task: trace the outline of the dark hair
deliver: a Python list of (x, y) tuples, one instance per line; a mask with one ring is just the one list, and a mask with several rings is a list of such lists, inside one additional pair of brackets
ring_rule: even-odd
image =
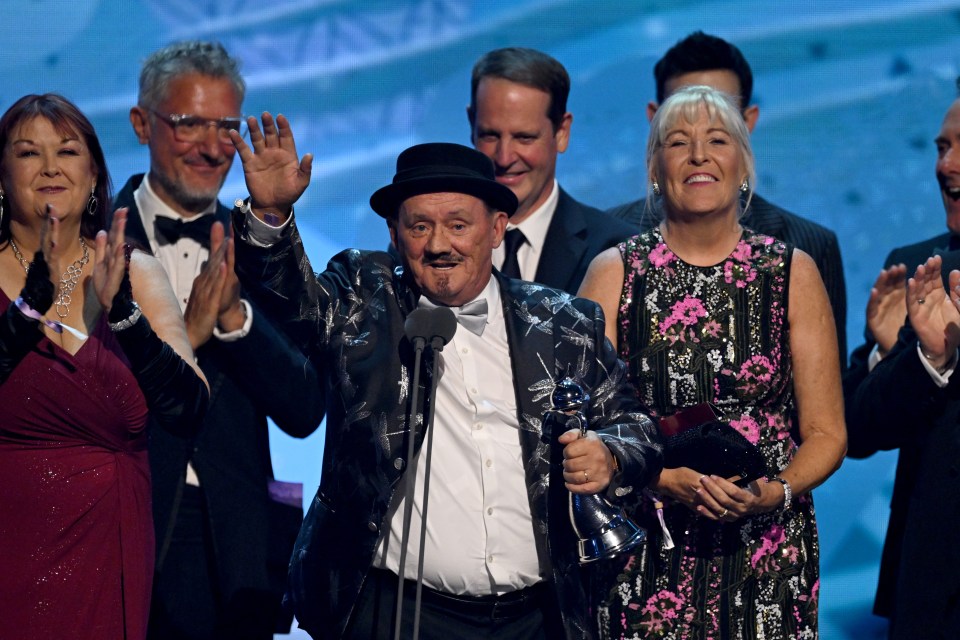
[[(103, 152), (92, 123), (74, 104), (59, 94), (48, 93), (42, 95), (32, 94), (24, 96), (15, 102), (0, 118), (0, 173), (2, 173), (3, 154), (13, 130), (20, 124), (38, 117), (42, 117), (49, 121), (60, 134), (75, 134), (81, 136), (90, 153), (97, 175), (97, 181), (93, 193), (98, 203), (92, 215), (84, 211), (81, 222), (81, 233), (84, 237), (92, 238), (104, 227), (108, 212), (112, 205), (112, 187)], [(9, 239), (10, 216), (4, 216), (0, 229), (0, 241), (5, 241)]]
[(696, 31), (678, 42), (664, 54), (654, 67), (654, 75), (656, 86), (657, 102), (662, 104), (665, 99), (665, 84), (672, 78), (689, 72), (716, 70), (729, 70), (737, 76), (740, 86), (740, 110), (746, 109), (752, 97), (753, 79), (751, 68), (740, 50), (734, 45), (718, 37), (706, 34), (701, 31)]
[(528, 48), (510, 47), (493, 50), (483, 55), (475, 64), (472, 71), (471, 86), (471, 100), (468, 112), (471, 127), (475, 120), (477, 91), (481, 80), (486, 77), (500, 78), (549, 93), (551, 100), (546, 114), (552, 123), (555, 131), (562, 125), (570, 89), (570, 78), (562, 64), (552, 57), (542, 52)]
[(232, 83), (240, 102), (244, 99), (246, 88), (245, 82), (239, 72), (239, 62), (230, 56), (220, 42), (192, 41), (179, 41), (171, 44), (153, 53), (144, 61), (139, 78), (138, 105), (148, 108), (157, 108), (166, 99), (170, 83), (179, 76), (194, 73), (215, 78), (223, 78)]

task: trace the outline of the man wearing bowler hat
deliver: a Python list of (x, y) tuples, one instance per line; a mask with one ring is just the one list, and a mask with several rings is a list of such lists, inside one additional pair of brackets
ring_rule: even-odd
[[(299, 161), (286, 120), (265, 118), (263, 134), (252, 125), (252, 149), (235, 136), (251, 196), (235, 213), (238, 272), (319, 369), (326, 403), (326, 436), (321, 483), (303, 525), (291, 563), (290, 594), (300, 626), (316, 638), (393, 638), (399, 575), (403, 575), (402, 637), (411, 638), (419, 561), (423, 564), (423, 586), (418, 623), (420, 638), (589, 638), (595, 635), (579, 573), (576, 539), (567, 513), (567, 491), (618, 498), (641, 489), (662, 467), (661, 445), (656, 429), (625, 380), (624, 366), (604, 337), (604, 321), (598, 305), (551, 288), (502, 276), (492, 267), (492, 254), (518, 201), (509, 188), (496, 183), (492, 163), (483, 154), (461, 145), (438, 143), (417, 145), (400, 153), (393, 182), (372, 195), (371, 207), (386, 220), (399, 260), (384, 252), (348, 250), (333, 257), (322, 274), (313, 273), (291, 218), (292, 205), (309, 181), (310, 157)], [(414, 351), (403, 329), (408, 315), (418, 307), (449, 306), (459, 317), (459, 327), (441, 354), (427, 348), (420, 380), (413, 379)], [(589, 435), (544, 433), (541, 422), (555, 384), (569, 372), (591, 396), (582, 410), (589, 421)], [(437, 377), (425, 547), (419, 550), (425, 471), (422, 456), (424, 399), (433, 375)], [(400, 564), (406, 484), (416, 479), (405, 563)], [(417, 454), (407, 460), (407, 438), (413, 435)], [(408, 414), (417, 415), (412, 435)]]

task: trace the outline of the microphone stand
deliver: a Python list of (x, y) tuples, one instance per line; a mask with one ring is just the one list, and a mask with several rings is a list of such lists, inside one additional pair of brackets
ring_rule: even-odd
[[(432, 424), (437, 383), (437, 355), (453, 336), (457, 327), (456, 319), (450, 308), (438, 307), (431, 309), (417, 309), (412, 312), (405, 323), (405, 330), (414, 347), (414, 368), (412, 380), (411, 405), (408, 422), (410, 426), (407, 450), (407, 472), (409, 472), (415, 453), (415, 421), (418, 405), (420, 371), (423, 351), (426, 343), (426, 337), (420, 334), (432, 334), (431, 344), (434, 354), (430, 388), (430, 402), (423, 420), (427, 445), (425, 456), (425, 473), (424, 494), (421, 523), (420, 548), (414, 617), (413, 640), (418, 638), (422, 588), (423, 558), (425, 544), (427, 500), (433, 436)], [(405, 504), (399, 563), (394, 640), (400, 640), (402, 616), (405, 564), (411, 524), (416, 480), (415, 472), (408, 480), (404, 498)]]
[[(418, 569), (412, 639), (418, 640), (421, 606), (427, 515), (431, 466), (434, 429), (429, 428), (427, 432), (427, 438), (424, 462), (425, 466), (425, 477), (423, 490), (421, 526), (419, 546)], [(434, 356), (430, 390), (429, 415), (426, 420), (427, 426), (432, 426), (437, 386), (437, 369), (438, 359)], [(430, 343), (435, 355), (443, 350), (446, 340), (439, 336), (434, 336)]]

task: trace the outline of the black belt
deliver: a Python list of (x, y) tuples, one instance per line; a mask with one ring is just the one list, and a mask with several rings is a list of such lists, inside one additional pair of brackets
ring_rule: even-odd
[[(436, 607), (463, 615), (488, 618), (496, 620), (507, 620), (521, 617), (541, 608), (547, 596), (548, 589), (545, 581), (535, 585), (501, 595), (474, 596), (449, 594), (422, 585), (421, 601)], [(416, 581), (405, 580), (404, 594), (410, 597), (415, 597)], [(371, 571), (387, 575), (380, 578), (392, 580), (394, 585), (397, 580), (396, 574), (372, 567)]]

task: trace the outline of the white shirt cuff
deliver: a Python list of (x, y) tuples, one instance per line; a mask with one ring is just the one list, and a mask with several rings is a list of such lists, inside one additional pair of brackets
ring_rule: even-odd
[(921, 349), (919, 341), (917, 343), (917, 350), (918, 356), (931, 378), (938, 387), (942, 388), (947, 386), (950, 378), (957, 364), (958, 355), (956, 350), (942, 372), (933, 367), (923, 353)]
[(251, 305), (246, 300), (241, 298), (240, 302), (243, 308), (245, 318), (242, 328), (233, 331), (225, 332), (220, 330), (218, 326), (213, 327), (213, 334), (216, 338), (224, 342), (233, 342), (245, 337), (249, 334), (252, 324), (253, 317)]
[(868, 368), (868, 372), (871, 372), (882, 359), (883, 357), (879, 352), (879, 345), (875, 344), (868, 357), (867, 364)]
[(264, 248), (269, 248), (278, 243), (289, 226), (293, 217), (293, 210), (284, 222), (278, 226), (274, 226), (260, 219), (253, 213), (248, 200), (244, 201), (239, 201), (235, 204), (245, 215), (245, 223), (248, 243), (253, 246)]

